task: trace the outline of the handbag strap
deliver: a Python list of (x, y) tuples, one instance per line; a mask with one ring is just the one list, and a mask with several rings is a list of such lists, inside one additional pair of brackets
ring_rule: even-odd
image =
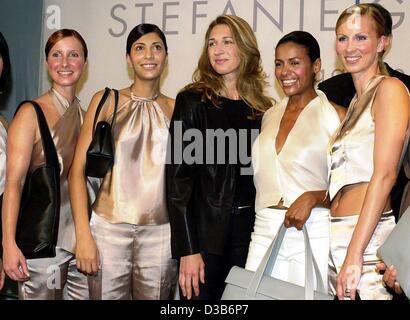
[[(277, 257), (285, 235), (287, 228), (282, 224), (275, 238), (270, 245), (253, 277), (247, 290), (247, 295), (251, 296), (255, 296), (258, 288), (262, 279), (263, 275), (271, 275)], [(303, 230), (305, 246), (305, 300), (313, 300), (314, 296), (313, 275), (312, 265), (315, 272), (316, 278), (316, 287), (318, 291), (325, 293), (323, 282), (317, 263), (311, 249), (308, 233), (306, 227), (303, 225)]]
[(93, 125), (93, 132), (94, 132), (97, 120), (100, 112), (108, 97), (111, 89), (107, 87), (106, 87), (102, 97), (96, 109)]
[[(96, 111), (93, 124), (93, 132), (94, 132), (97, 120), (100, 112), (108, 97), (111, 90), (110, 88), (106, 87), (102, 97), (96, 109)], [(116, 116), (117, 109), (118, 105), (118, 99), (119, 93), (118, 95), (118, 90), (114, 89), (113, 88), (114, 94), (114, 100), (115, 98), (114, 107), (114, 112), (113, 117), (111, 123), (111, 129), (114, 123), (114, 119)]]
[(15, 114), (16, 115), (18, 111), (23, 104), (28, 103), (32, 105), (36, 112), (39, 129), (44, 151), (45, 159), (47, 166), (51, 166), (59, 170), (60, 170), (57, 154), (53, 140), (48, 126), (43, 112), (40, 106), (36, 101), (30, 100), (26, 100), (21, 102), (17, 108)]
[(114, 94), (114, 108), (113, 115), (111, 123), (111, 128), (113, 128), (114, 121), (117, 113), (118, 104), (119, 96), (118, 90), (114, 89), (113, 88)]

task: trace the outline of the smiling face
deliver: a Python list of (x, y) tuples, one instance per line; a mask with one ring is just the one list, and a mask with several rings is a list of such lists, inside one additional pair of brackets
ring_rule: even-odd
[(135, 77), (141, 80), (158, 80), (162, 73), (166, 64), (167, 56), (164, 44), (158, 34), (153, 31), (142, 36), (132, 44), (130, 52), (127, 56), (127, 60), (129, 67), (133, 69), (135, 74)]
[(66, 37), (56, 42), (49, 52), (46, 61), (49, 74), (55, 85), (64, 87), (71, 86), (75, 86), (80, 78), (85, 67), (86, 62), (85, 60), (83, 48), (79, 40), (74, 37)]
[(314, 82), (315, 74), (319, 72), (321, 67), (320, 59), (316, 59), (316, 61), (312, 62), (307, 52), (307, 50), (304, 46), (291, 42), (287, 42), (278, 46), (275, 51), (275, 75), (286, 96), (290, 97), (296, 95), (301, 95), (311, 90), (314, 90)]
[(236, 79), (238, 75), (241, 59), (238, 47), (230, 29), (226, 24), (218, 24), (211, 30), (208, 42), (208, 58), (214, 71), (225, 78), (225, 79), (232, 78)]
[(388, 42), (385, 36), (378, 37), (373, 20), (367, 15), (361, 15), (357, 14), (351, 16), (342, 23), (336, 30), (336, 51), (347, 72), (358, 75), (369, 73), (376, 73), (378, 66), (379, 56), (383, 51)]

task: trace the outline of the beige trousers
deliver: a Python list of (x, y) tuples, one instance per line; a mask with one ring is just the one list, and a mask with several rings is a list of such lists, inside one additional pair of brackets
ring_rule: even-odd
[(170, 224), (147, 226), (141, 226), (129, 224), (113, 224), (93, 212), (90, 224), (92, 233), (99, 251), (101, 264), (99, 272), (95, 275), (88, 277), (90, 290), (90, 298), (95, 300), (118, 299), (150, 299), (154, 300), (169, 299), (173, 296), (176, 282), (176, 275), (177, 265), (176, 260), (171, 258), (170, 231)]
[[(382, 284), (382, 275), (376, 270), (376, 263), (381, 261), (377, 254), (377, 249), (383, 244), (395, 225), (395, 219), (390, 211), (382, 214), (381, 218), (374, 232), (364, 253), (363, 260), (363, 266), (361, 278), (358, 287), (358, 292), (362, 300), (390, 300), (392, 297)], [(343, 264), (351, 238), (359, 217), (359, 215), (352, 215), (343, 217), (331, 217), (331, 237), (330, 246), (329, 269), (329, 290), (331, 294), (336, 294), (336, 277)]]
[(87, 277), (77, 270), (75, 256), (71, 253), (58, 247), (56, 249), (56, 257), (52, 258), (32, 259), (27, 260), (30, 278), (27, 282), (19, 282), (19, 299), (26, 300), (89, 300), (89, 295), (88, 288)]

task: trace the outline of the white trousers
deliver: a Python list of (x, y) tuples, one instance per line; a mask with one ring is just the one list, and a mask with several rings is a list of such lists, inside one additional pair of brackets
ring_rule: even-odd
[[(271, 275), (275, 278), (290, 282), (301, 286), (305, 286), (305, 248), (303, 232), (293, 227), (287, 230), (284, 239)], [(265, 208), (256, 213), (254, 232), (252, 234), (246, 265), (246, 269), (254, 271), (257, 269), (263, 257), (274, 238), (277, 234), (286, 214), (286, 210)], [(329, 209), (323, 208), (314, 208), (306, 224), (313, 253), (317, 262), (322, 278), (325, 290), (327, 291), (328, 273), (329, 240), (330, 236), (330, 222)]]
[(27, 263), (30, 276), (29, 280), (25, 282), (19, 282), (19, 299), (24, 300), (89, 300), (89, 294), (87, 277), (77, 270), (75, 256), (71, 253), (57, 246), (56, 251), (56, 257), (52, 258), (32, 259), (28, 259)]

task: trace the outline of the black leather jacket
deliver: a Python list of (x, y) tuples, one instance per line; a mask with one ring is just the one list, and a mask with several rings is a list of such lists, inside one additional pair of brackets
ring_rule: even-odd
[[(187, 151), (194, 140), (181, 139), (180, 133), (184, 134), (189, 129), (195, 128), (204, 138), (208, 129), (221, 129), (225, 131), (234, 128), (237, 123), (246, 124), (256, 130), (260, 130), (260, 120), (248, 120), (246, 115), (240, 116), (234, 111), (251, 113), (251, 109), (242, 100), (238, 101), (223, 99), (220, 107), (214, 107), (210, 101), (201, 102), (199, 93), (184, 91), (177, 95), (175, 107), (170, 127), (170, 137), (167, 156), (171, 158), (166, 166), (167, 204), (171, 228), (171, 236), (172, 254), (174, 258), (194, 254), (203, 251), (213, 254), (222, 254), (225, 246), (233, 210), (233, 206), (254, 206), (255, 192), (252, 176), (238, 178), (238, 170), (241, 165), (228, 163), (227, 158), (222, 164), (210, 163), (206, 159), (210, 156), (205, 149), (207, 139), (203, 139), (203, 149), (194, 155), (198, 156), (193, 164), (187, 163), (186, 159), (181, 159), (181, 149)], [(238, 179), (242, 179), (240, 189), (242, 189), (240, 197), (235, 196)], [(228, 159), (229, 142), (225, 144), (225, 154)], [(248, 152), (252, 148), (248, 142)], [(204, 160), (202, 164), (200, 159)]]

